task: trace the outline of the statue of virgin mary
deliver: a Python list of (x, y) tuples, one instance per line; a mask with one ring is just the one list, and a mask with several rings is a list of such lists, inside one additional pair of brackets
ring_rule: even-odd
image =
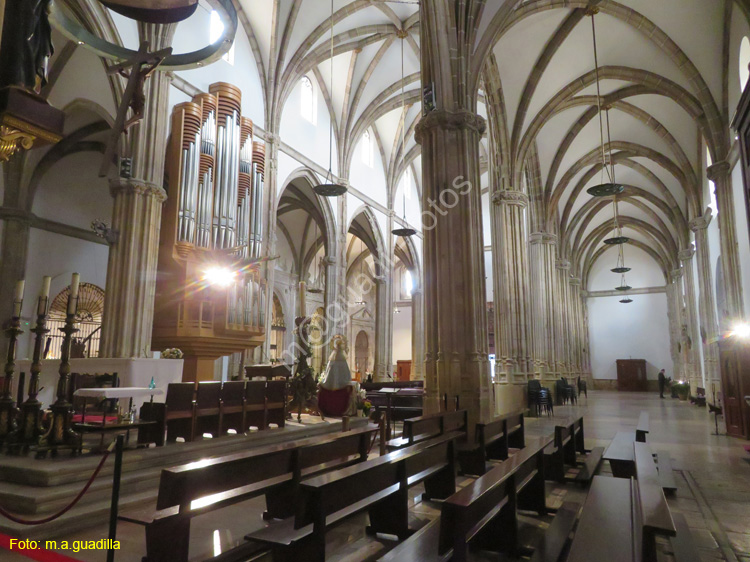
[(47, 11), (50, 0), (8, 0), (5, 4), (5, 10), (0, 48), (0, 88), (12, 86), (19, 87), (31, 92), (38, 92), (47, 82), (49, 60), (54, 51), (51, 39), (51, 28), (48, 20)]

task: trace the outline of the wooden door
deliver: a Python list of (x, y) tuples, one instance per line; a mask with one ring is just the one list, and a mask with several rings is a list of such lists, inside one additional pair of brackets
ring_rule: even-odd
[(410, 381), (411, 364), (412, 362), (409, 360), (397, 360), (397, 381)]
[(720, 361), (722, 384), (723, 409), (728, 435), (737, 437), (748, 438), (746, 424), (743, 418), (743, 410), (747, 408), (744, 402), (742, 374), (743, 370), (743, 359), (748, 358), (747, 353), (743, 354), (741, 349), (736, 349), (728, 343), (720, 346)]
[(646, 361), (642, 359), (617, 360), (617, 378), (619, 391), (647, 391), (646, 372)]

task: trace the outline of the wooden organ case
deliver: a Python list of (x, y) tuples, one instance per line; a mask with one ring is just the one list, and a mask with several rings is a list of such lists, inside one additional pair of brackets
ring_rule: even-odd
[[(222, 356), (256, 347), (264, 342), (265, 334), (266, 284), (260, 273), (263, 234), (262, 215), (264, 180), (265, 145), (253, 141), (253, 125), (251, 120), (241, 116), (241, 90), (227, 83), (215, 83), (209, 89), (209, 93), (197, 95), (192, 101), (175, 106), (167, 155), (168, 197), (162, 216), (152, 347), (158, 350), (175, 347), (184, 352), (183, 381), (214, 380), (214, 361)], [(233, 277), (224, 276), (221, 283), (212, 282), (206, 275), (211, 271), (233, 272)]]

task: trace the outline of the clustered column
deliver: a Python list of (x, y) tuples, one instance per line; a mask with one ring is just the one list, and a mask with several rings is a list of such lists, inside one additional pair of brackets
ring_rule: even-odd
[[(725, 292), (725, 309), (722, 316), (730, 320), (743, 317), (743, 305), (742, 284), (739, 263), (738, 241), (737, 241), (734, 200), (731, 178), (731, 165), (725, 161), (720, 161), (707, 168), (707, 177), (714, 183), (718, 208), (718, 213), (722, 267)], [(722, 326), (723, 329), (730, 326)]]
[(556, 377), (570, 377), (570, 329), (569, 322), (571, 318), (569, 303), (569, 284), (571, 263), (564, 259), (557, 259), (555, 263), (556, 274), (555, 278), (556, 284), (556, 299), (552, 304), (554, 308), (555, 328), (555, 335)]
[(709, 209), (705, 216), (693, 218), (688, 225), (695, 234), (695, 238), (700, 296), (699, 300), (700, 334), (703, 348), (705, 383), (709, 392), (720, 388), (720, 380), (718, 358), (718, 326), (715, 313), (715, 304), (713, 288), (713, 279), (708, 241), (707, 230), (712, 218)]
[(554, 317), (556, 276), (555, 261), (557, 238), (554, 234), (543, 232), (538, 232), (530, 234), (529, 241), (530, 283), (533, 353), (533, 367), (535, 377), (548, 381), (554, 381), (556, 377), (555, 321)]
[(411, 376), (413, 380), (424, 380), (424, 325), (423, 294), (421, 286), (412, 290), (411, 296), (412, 310), (412, 355), (413, 359)]
[(485, 120), (473, 112), (462, 110), (454, 112), (438, 109), (424, 115), (417, 127), (416, 136), (422, 147), (423, 179), (423, 208), (437, 206), (433, 225), (426, 225), (424, 236), (425, 346), (426, 411), (437, 411), (442, 393), (460, 397), (461, 407), (468, 409), (470, 425), (494, 415), (489, 362), (484, 257), (480, 187), (479, 141), (485, 129)]
[[(128, 131), (128, 137), (131, 141), (128, 153), (132, 161), (131, 176), (111, 180), (110, 190), (114, 200), (112, 228), (117, 237), (109, 251), (101, 346), (101, 357), (148, 357), (150, 350), (162, 205), (166, 198), (163, 183), (167, 134), (170, 77), (165, 73), (156, 71), (145, 83), (145, 106), (142, 120)], [(140, 23), (139, 28), (140, 41), (149, 41), (150, 49), (154, 51), (169, 47), (176, 25), (146, 24)]]
[(699, 366), (697, 347), (700, 337), (697, 329), (698, 325), (695, 306), (696, 300), (695, 281), (693, 273), (693, 258), (695, 254), (695, 249), (691, 247), (679, 252), (678, 256), (682, 264), (684, 283), (684, 304), (680, 303), (686, 311), (681, 316), (684, 327), (684, 337), (682, 327), (680, 333), (684, 355), (684, 376), (690, 381), (691, 389), (693, 396), (697, 387), (703, 387), (702, 372)]
[(530, 338), (530, 320), (528, 311), (529, 297), (528, 248), (525, 223), (525, 212), (528, 206), (528, 197), (520, 191), (508, 190), (500, 190), (493, 193), (491, 214), (493, 245), (492, 257), (493, 261), (496, 360), (495, 365), (496, 380), (502, 383), (525, 384), (534, 367), (530, 363), (528, 345)]

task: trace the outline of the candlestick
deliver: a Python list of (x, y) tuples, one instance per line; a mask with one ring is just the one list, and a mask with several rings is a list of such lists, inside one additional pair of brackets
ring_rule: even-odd
[(13, 317), (20, 317), (24, 293), (25, 284), (25, 280), (18, 280), (16, 284), (14, 298)]
[(51, 276), (44, 276), (43, 281), (42, 288), (39, 295), (37, 311), (37, 316), (42, 315), (46, 316), (47, 310), (47, 304), (49, 300), (49, 296), (51, 280)]
[[(0, 447), (16, 429), (15, 413), (16, 415), (15, 404), (11, 393), (15, 366), (16, 349), (18, 336), (24, 332), (20, 329), (20, 314), (14, 314), (10, 326), (4, 331), (9, 339), (7, 355), (7, 360), (5, 368), (5, 378), (0, 399)], [(23, 293), (23, 282), (21, 282), (21, 300)], [(17, 289), (16, 296), (18, 296), (18, 284)]]
[(67, 314), (76, 314), (77, 310), (77, 306), (78, 298), (80, 277), (78, 273), (73, 273), (71, 283), (68, 301), (67, 306)]

